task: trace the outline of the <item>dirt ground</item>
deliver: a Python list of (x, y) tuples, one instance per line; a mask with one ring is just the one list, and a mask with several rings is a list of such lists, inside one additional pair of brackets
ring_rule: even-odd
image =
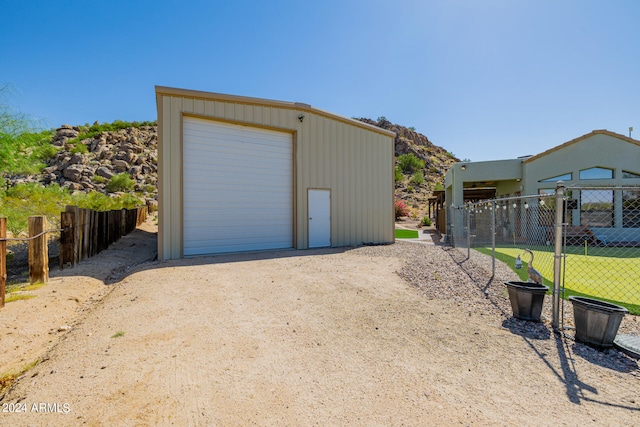
[[(403, 268), (402, 243), (385, 247), (284, 251), (219, 256), (164, 262), (146, 262), (155, 256), (155, 236), (150, 222), (100, 255), (75, 268), (53, 273), (50, 283), (34, 292), (37, 298), (11, 303), (0, 311), (1, 339), (0, 372), (17, 369), (42, 356), (43, 361), (26, 372), (0, 400), (0, 426), (54, 425), (183, 426), (280, 425), (284, 426), (341, 425), (381, 426), (468, 425), (637, 426), (640, 415), (640, 377), (637, 369), (616, 370), (593, 362), (598, 359), (583, 357), (573, 344), (551, 333), (544, 336), (522, 334), (490, 310), (471, 310), (460, 301), (429, 298), (397, 274)], [(454, 273), (459, 267), (453, 260), (445, 267)]]

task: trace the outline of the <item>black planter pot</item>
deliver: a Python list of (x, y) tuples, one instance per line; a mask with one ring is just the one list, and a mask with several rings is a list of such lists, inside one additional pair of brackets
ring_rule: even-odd
[(624, 315), (629, 311), (625, 308), (617, 305), (586, 297), (570, 296), (569, 299), (572, 303), (574, 312), (574, 318), (576, 331), (575, 338), (578, 341), (596, 348), (603, 349), (612, 347), (620, 324)]
[(531, 282), (523, 282), (511, 281), (503, 283), (507, 286), (510, 301), (513, 312), (513, 316), (519, 319), (538, 322), (540, 320), (545, 294), (549, 289), (547, 286)]

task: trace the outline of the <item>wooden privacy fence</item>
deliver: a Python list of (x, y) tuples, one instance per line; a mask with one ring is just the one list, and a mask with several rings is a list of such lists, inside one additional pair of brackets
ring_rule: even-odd
[(132, 209), (126, 209), (105, 211), (96, 211), (88, 209), (82, 209), (75, 206), (67, 206), (65, 212), (61, 212), (60, 261), (60, 268), (62, 269), (67, 266), (73, 266), (80, 261), (91, 257), (105, 249), (125, 235), (131, 232), (146, 220), (147, 208), (143, 207)]
[(60, 268), (72, 267), (82, 260), (92, 257), (132, 231), (147, 219), (147, 207), (106, 211), (96, 211), (88, 209), (82, 209), (75, 206), (67, 206), (65, 212), (61, 212), (61, 229), (47, 230), (47, 222), (44, 216), (29, 216), (28, 227), (29, 238), (6, 238), (6, 232), (7, 218), (0, 218), (0, 307), (4, 307), (5, 299), (7, 270), (6, 263), (6, 249), (8, 240), (24, 241), (29, 240), (29, 273), (30, 283), (42, 282), (46, 283), (49, 277), (48, 250), (48, 234), (54, 232), (60, 232)]

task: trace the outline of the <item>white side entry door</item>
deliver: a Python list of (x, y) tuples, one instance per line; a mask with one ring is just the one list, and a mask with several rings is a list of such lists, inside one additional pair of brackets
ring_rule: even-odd
[(308, 189), (308, 222), (309, 248), (326, 247), (331, 246), (330, 190), (326, 190)]

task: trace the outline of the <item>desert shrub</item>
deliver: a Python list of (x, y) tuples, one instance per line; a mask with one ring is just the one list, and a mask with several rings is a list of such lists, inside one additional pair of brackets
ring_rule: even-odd
[(71, 203), (81, 208), (91, 209), (98, 211), (102, 211), (122, 209), (131, 209), (139, 206), (143, 206), (144, 202), (138, 198), (130, 194), (126, 194), (116, 197), (111, 197), (99, 192), (91, 192), (86, 194), (82, 193), (73, 196)]
[(428, 216), (424, 216), (422, 219), (421, 224), (424, 226), (430, 226), (432, 225), (432, 221), (431, 220)]
[(76, 143), (70, 151), (73, 154), (78, 154), (76, 153), (84, 154), (88, 153), (88, 146), (84, 144), (79, 142), (77, 143)]
[(15, 135), (5, 133), (0, 128), (0, 172), (31, 174), (39, 173), (46, 165), (44, 161), (52, 157), (57, 153), (58, 149), (50, 144), (51, 132), (47, 131), (39, 132), (26, 132)]
[(93, 138), (104, 132), (114, 132), (122, 129), (126, 129), (131, 127), (152, 126), (156, 124), (156, 122), (149, 121), (137, 122), (138, 121), (130, 122), (126, 122), (119, 120), (115, 120), (114, 122), (102, 124), (98, 123), (89, 126), (89, 124), (79, 127), (79, 136), (68, 141), (69, 144), (74, 144), (88, 138)]
[(397, 219), (403, 216), (407, 216), (408, 214), (408, 209), (406, 204), (403, 200), (399, 199), (396, 199), (394, 203), (395, 211), (395, 219)]
[(394, 169), (394, 179), (397, 183), (397, 181), (402, 181), (404, 178), (401, 168), (397, 165), (396, 165)]
[(424, 168), (425, 164), (423, 160), (420, 159), (411, 153), (409, 153), (398, 156), (399, 165), (402, 171), (406, 173), (413, 173), (415, 170)]
[(149, 184), (143, 186), (142, 191), (143, 191), (147, 193), (152, 193), (156, 190), (156, 186)]
[(122, 207), (120, 208), (128, 209), (132, 209), (144, 205), (144, 202), (142, 200), (131, 194), (125, 194), (116, 198), (116, 202)]
[(56, 185), (50, 185), (46, 187), (36, 183), (27, 183), (14, 186), (0, 193), (0, 216), (7, 218), (7, 229), (15, 236), (27, 231), (28, 217), (31, 216), (41, 215), (46, 216), (49, 223), (55, 225), (59, 224), (60, 212), (64, 210), (64, 206), (70, 202), (70, 195), (67, 190)]
[(7, 173), (32, 174), (39, 173), (45, 166), (44, 161), (54, 155), (58, 150), (50, 144), (51, 131), (41, 131), (40, 123), (29, 115), (13, 110), (8, 103), (11, 96), (12, 88), (8, 85), (0, 85), (0, 173)]
[(423, 171), (415, 171), (412, 176), (409, 182), (415, 185), (422, 185), (424, 182), (424, 176), (422, 172)]
[(125, 172), (112, 176), (105, 188), (110, 192), (126, 191), (134, 188), (135, 183), (131, 177)]

